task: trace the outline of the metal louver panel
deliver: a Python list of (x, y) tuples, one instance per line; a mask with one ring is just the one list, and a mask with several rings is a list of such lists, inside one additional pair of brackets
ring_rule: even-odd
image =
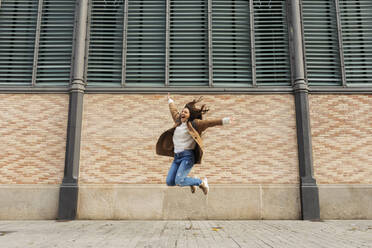
[(372, 0), (339, 0), (340, 6), (344, 55), (347, 86), (362, 86), (367, 84), (372, 85)]
[(306, 54), (306, 61), (308, 80), (309, 86), (333, 86), (342, 85), (341, 66), (338, 39), (338, 35), (336, 13), (336, 8), (334, 0), (303, 0), (303, 18)]
[(232, 87), (236, 86), (243, 87), (252, 86), (251, 55), (250, 46), (250, 16), (249, 1), (245, 0), (212, 0), (212, 21), (213, 63), (213, 86)]
[(208, 77), (208, 8), (207, 1), (201, 0), (190, 0), (186, 1), (182, 0), (172, 0), (170, 8), (170, 43), (169, 66), (169, 86), (209, 86)]
[(124, 8), (124, 0), (91, 0), (90, 25), (90, 39), (88, 57), (87, 82), (87, 86), (114, 86), (121, 87), (122, 79), (122, 63), (123, 41)]
[(287, 86), (291, 85), (290, 78), (290, 68), (288, 46), (287, 18), (286, 13), (286, 0), (254, 0), (254, 15), (256, 64), (256, 77), (258, 86)]
[(17, 86), (31, 85), (34, 54), (34, 46), (38, 6), (38, 0), (1, 0), (0, 17), (0, 85)]
[(164, 86), (165, 78), (165, 25), (166, 17), (165, 13), (166, 9), (165, 0), (130, 0), (128, 7), (128, 21), (127, 44), (126, 69), (126, 75), (125, 86), (141, 86), (145, 87), (156, 86)]
[(36, 83), (37, 86), (65, 86), (69, 84), (70, 80), (70, 74), (72, 50), (72, 41), (74, 25), (75, 0), (44, 0), (43, 5), (39, 47)]

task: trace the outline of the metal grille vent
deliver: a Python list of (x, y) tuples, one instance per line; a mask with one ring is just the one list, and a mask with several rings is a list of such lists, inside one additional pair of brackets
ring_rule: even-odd
[(250, 31), (250, 10), (248, 1), (244, 0), (239, 0), (235, 1), (231, 0), (212, 0), (212, 19), (213, 63), (213, 85), (216, 86), (227, 87), (231, 86), (246, 87), (252, 85), (251, 48)]
[(346, 77), (347, 86), (361, 86), (372, 85), (372, 0), (339, 0), (342, 26), (342, 41), (343, 45)]
[(209, 86), (208, 69), (208, 8), (207, 1), (201, 0), (190, 0), (186, 1), (182, 0), (172, 0), (170, 3), (170, 40), (169, 63), (169, 86)]
[(88, 86), (115, 86), (120, 87), (122, 80), (122, 63), (123, 41), (124, 6), (124, 1), (104, 0), (92, 0), (90, 3), (90, 14), (89, 27), (90, 31), (88, 57), (87, 80)]
[(165, 45), (166, 7), (165, 0), (149, 0), (145, 1), (139, 0), (130, 0), (128, 6), (128, 22), (125, 66), (126, 70), (126, 75), (125, 86), (140, 86), (144, 87), (159, 86), (163, 86), (165, 81)]
[(341, 67), (338, 38), (337, 22), (335, 1), (326, 0), (303, 0), (303, 18), (305, 42), (306, 54), (306, 59), (308, 82), (310, 86), (327, 86), (342, 85), (341, 71)]
[(38, 5), (38, 0), (8, 0), (1, 2), (0, 15), (0, 85), (7, 86), (20, 86), (31, 85), (34, 55), (34, 45), (37, 19)]
[(287, 86), (291, 85), (290, 78), (290, 68), (289, 57), (287, 24), (286, 1), (280, 0), (272, 0), (268, 1), (258, 0), (254, 0), (254, 22), (255, 34), (256, 74), (257, 86)]
[(36, 83), (39, 86), (64, 86), (69, 85), (70, 79), (70, 75), (74, 22), (75, 4), (75, 0), (44, 0), (43, 3), (40, 33), (40, 40), (38, 48), (37, 74)]

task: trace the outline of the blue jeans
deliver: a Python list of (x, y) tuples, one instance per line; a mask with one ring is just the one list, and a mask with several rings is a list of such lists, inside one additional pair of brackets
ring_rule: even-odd
[(185, 186), (194, 186), (192, 185), (198, 186), (202, 183), (201, 179), (188, 177), (187, 176), (191, 170), (194, 164), (195, 159), (193, 150), (185, 150), (185, 151), (178, 153), (175, 154), (173, 162), (170, 169), (169, 170), (166, 180), (167, 185), (169, 186), (173, 186), (177, 185), (182, 187)]

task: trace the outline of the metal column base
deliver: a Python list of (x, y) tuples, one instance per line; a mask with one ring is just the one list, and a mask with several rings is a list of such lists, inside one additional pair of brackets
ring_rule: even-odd
[(301, 201), (302, 217), (303, 220), (320, 220), (319, 198), (319, 197), (317, 184), (313, 185), (301, 185), (300, 188)]
[(74, 220), (76, 217), (77, 210), (78, 190), (78, 185), (76, 184), (62, 184), (60, 188), (59, 199), (59, 204), (58, 215), (57, 219), (60, 220)]

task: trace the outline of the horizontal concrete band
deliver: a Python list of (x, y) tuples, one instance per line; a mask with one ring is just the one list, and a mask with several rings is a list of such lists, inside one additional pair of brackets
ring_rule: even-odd
[(110, 186), (106, 185), (98, 186), (83, 185), (79, 190), (78, 219), (154, 219), (158, 220), (165, 219), (175, 220), (198, 219), (298, 219), (300, 215), (299, 190), (297, 185), (210, 185), (210, 193), (206, 196), (199, 189), (195, 194), (191, 194), (190, 188), (168, 187), (160, 185), (154, 185)]
[[(96, 87), (87, 87), (84, 92), (90, 94), (100, 94), (104, 93), (117, 94), (148, 94), (172, 92), (176, 93), (189, 94), (201, 93), (204, 94), (280, 94), (293, 93), (293, 87), (289, 86), (279, 87), (240, 87), (224, 88), (212, 87), (214, 88), (206, 87), (130, 87), (120, 88), (116, 87), (112, 88)], [(0, 94), (32, 94), (55, 93), (57, 94), (70, 92), (70, 87), (18, 87), (0, 87)], [(320, 94), (372, 94), (372, 86), (360, 87), (342, 87), (344, 86), (314, 87), (309, 86), (309, 93)]]
[(57, 215), (58, 205), (59, 189), (60, 185), (21, 185), (17, 185), (0, 185), (0, 220), (47, 220), (56, 219)]
[[(80, 185), (79, 190), (78, 219), (123, 219), (160, 220), (167, 219), (171, 220), (192, 219), (300, 219), (299, 185), (210, 185), (211, 190), (207, 197), (199, 190), (192, 195), (189, 188), (170, 187), (155, 184), (139, 185), (105, 185)], [(59, 185), (0, 185), (0, 220), (29, 219), (57, 219)], [(372, 219), (372, 185), (344, 185), (319, 185), (321, 219)]]
[(318, 185), (319, 191), (320, 213), (320, 219), (341, 219), (345, 220), (350, 219), (372, 219), (372, 185), (358, 185), (352, 184), (348, 185), (343, 184), (337, 185), (327, 185), (322, 184)]

